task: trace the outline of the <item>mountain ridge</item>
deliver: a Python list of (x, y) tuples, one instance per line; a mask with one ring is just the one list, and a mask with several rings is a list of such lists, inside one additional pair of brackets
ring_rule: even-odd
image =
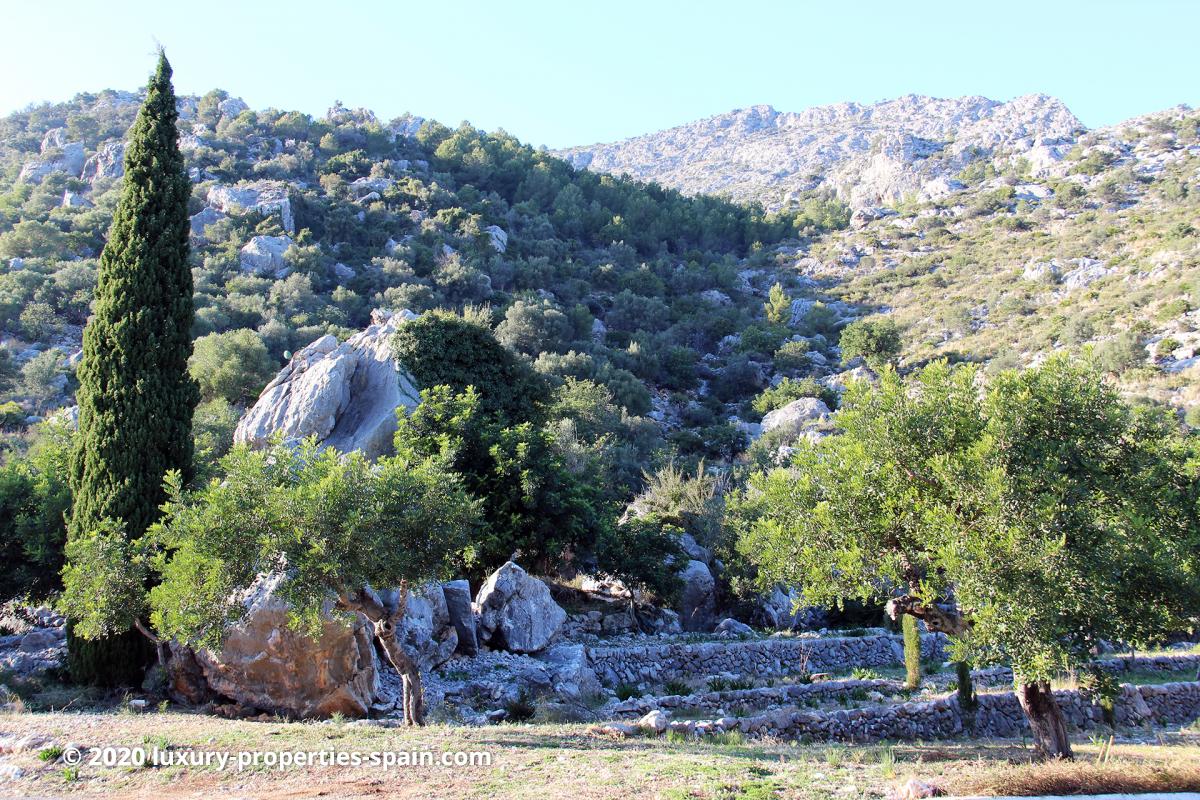
[(910, 193), (927, 200), (947, 193), (944, 182), (973, 162), (1005, 150), (1028, 155), (1041, 166), (1061, 160), (1068, 146), (1088, 130), (1061, 100), (1045, 94), (1028, 94), (1003, 102), (976, 95), (951, 99), (910, 94), (873, 104), (846, 102), (812, 107), (798, 112), (782, 112), (769, 105), (755, 105), (615, 142), (552, 150), (574, 166), (657, 182), (688, 194), (724, 194), (740, 201), (760, 201), (772, 208), (784, 207), (808, 191), (833, 193), (857, 208), (894, 203)]

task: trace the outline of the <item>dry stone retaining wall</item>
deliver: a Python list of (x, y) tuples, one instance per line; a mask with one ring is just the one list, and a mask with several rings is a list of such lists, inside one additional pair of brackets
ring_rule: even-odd
[(812, 699), (849, 694), (856, 690), (871, 691), (887, 694), (895, 692), (899, 684), (895, 681), (884, 679), (826, 681), (808, 684), (794, 684), (783, 686), (707, 692), (685, 696), (677, 695), (632, 698), (619, 704), (612, 709), (612, 715), (621, 718), (638, 718), (655, 709), (661, 709), (673, 712), (681, 710), (706, 712), (716, 714), (729, 707), (739, 705), (756, 706), (762, 708), (783, 704), (798, 705)]
[[(809, 713), (786, 708), (751, 717), (721, 720), (715, 727), (727, 730), (736, 728), (747, 734), (786, 738), (864, 742), (899, 739), (938, 739), (954, 737), (967, 731), (970, 717), (962, 712), (956, 695), (927, 702), (917, 702), (820, 713)], [(1161, 725), (1188, 724), (1200, 718), (1200, 681), (1142, 686), (1125, 685), (1113, 706), (1116, 724), (1135, 725), (1150, 723)], [(1027, 724), (1014, 693), (980, 694), (971, 735), (981, 737), (1012, 737), (1029, 733)], [(1055, 696), (1069, 725), (1078, 730), (1107, 725), (1103, 711), (1087, 694), (1074, 690), (1055, 691)]]
[[(590, 664), (602, 681), (611, 686), (623, 683), (660, 682), (730, 673), (763, 677), (798, 674), (802, 672), (823, 672), (859, 666), (866, 667), (891, 666), (903, 663), (903, 648), (900, 636), (876, 635), (863, 637), (779, 638), (742, 641), (720, 641), (588, 648)], [(925, 659), (944, 659), (946, 638), (941, 634), (922, 634), (922, 654)]]

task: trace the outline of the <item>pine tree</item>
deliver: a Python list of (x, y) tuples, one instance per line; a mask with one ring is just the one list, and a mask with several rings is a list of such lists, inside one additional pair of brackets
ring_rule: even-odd
[[(159, 516), (165, 472), (178, 469), (188, 481), (192, 468), (191, 419), (199, 394), (186, 366), (192, 350), (193, 286), (189, 263), (187, 204), (191, 189), (177, 141), (177, 112), (169, 62), (160, 50), (157, 68), (151, 79), (126, 151), (124, 185), (99, 265), (94, 314), (83, 334), (83, 356), (78, 372), (79, 435), (69, 474), (74, 504), (68, 532), (79, 554), (87, 551), (86, 543), (107, 521), (116, 523), (127, 539), (135, 542)], [(79, 613), (103, 605), (89, 564), (75, 563), (75, 576), (91, 572), (87, 588), (72, 585), (72, 567), (64, 572), (66, 604), (72, 612), (74, 633), (70, 646), (70, 668), (77, 681), (115, 685), (138, 679), (153, 649), (129, 626), (129, 619), (103, 619), (104, 612)]]

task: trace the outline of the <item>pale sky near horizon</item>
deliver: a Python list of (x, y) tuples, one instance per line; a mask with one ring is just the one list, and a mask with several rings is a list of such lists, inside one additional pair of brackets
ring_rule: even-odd
[(66, 100), (79, 92), (139, 88), (153, 66), (154, 45), (161, 42), (173, 64), (177, 91), (197, 95), (219, 86), (257, 108), (273, 107), (322, 115), (335, 100), (372, 109), (385, 121), (408, 111), (452, 126), (465, 119), (484, 129), (504, 128), (529, 144), (557, 147), (620, 139), (751, 105), (768, 104), (786, 112), (841, 101), (873, 102), (911, 93), (939, 96), (982, 95), (1000, 100), (1040, 91), (1058, 97), (1090, 128), (1183, 103), (1200, 104), (1200, 0), (1010, 0), (1006, 2), (849, 2), (670, 0), (577, 2), (460, 0), (328, 2), (261, 0), (214, 0), (187, 4), (165, 0), (56, 1), (2, 0), (0, 115), (40, 102)]

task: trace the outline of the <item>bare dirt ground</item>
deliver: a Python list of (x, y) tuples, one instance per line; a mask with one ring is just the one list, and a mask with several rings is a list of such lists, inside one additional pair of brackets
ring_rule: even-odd
[[(1049, 791), (1120, 790), (1200, 790), (1200, 730), (1119, 731), (1106, 763), (1096, 763), (1107, 741), (1078, 739), (1076, 763), (1067, 765), (1034, 765), (1029, 744), (1018, 741), (838, 745), (730, 740), (712, 743), (666, 738), (611, 739), (591, 734), (587, 725), (507, 725), (479, 728), (433, 725), (421, 729), (384, 728), (337, 721), (322, 723), (231, 721), (190, 712), (146, 710), (0, 714), (0, 739), (8, 751), (0, 759), (0, 796), (24, 797), (207, 798), (222, 797), (287, 798), (546, 798), (579, 800), (633, 796), (671, 798), (834, 798), (879, 797), (913, 777), (946, 793), (1027, 794)], [(237, 765), (259, 754), (312, 753), (312, 758), (392, 753), (401, 758), (420, 753), (489, 753), (491, 764), (459, 766), (306, 765), (282, 768), (264, 763)], [(211, 758), (209, 766), (107, 766), (91, 764), (90, 747), (144, 748), (148, 761), (156, 749), (172, 758)], [(64, 763), (72, 746), (83, 752), (84, 762), (76, 767)], [(215, 761), (222, 753), (229, 759), (223, 768)]]

